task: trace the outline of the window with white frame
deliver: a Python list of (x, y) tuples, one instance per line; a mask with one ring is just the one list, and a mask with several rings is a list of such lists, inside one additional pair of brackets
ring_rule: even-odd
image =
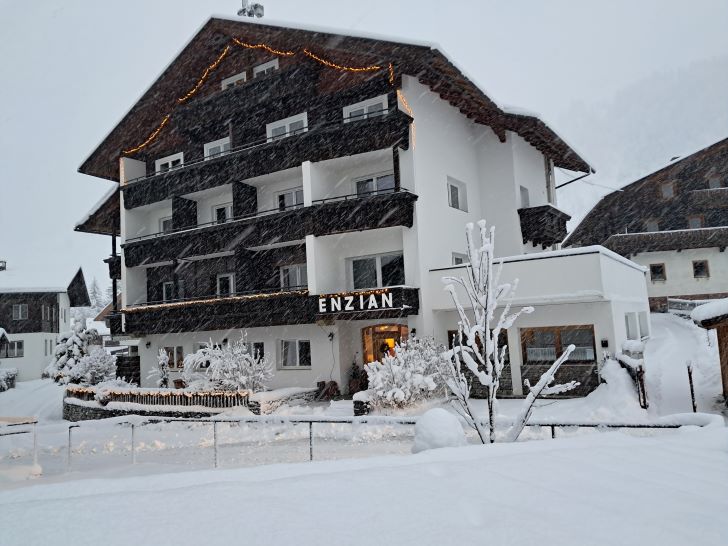
[(249, 354), (253, 356), (253, 358), (258, 359), (263, 358), (265, 354), (265, 349), (264, 342), (245, 342), (246, 348)]
[(235, 293), (235, 282), (234, 273), (226, 273), (217, 275), (217, 295), (221, 297), (227, 296), (231, 295)]
[(293, 189), (284, 191), (277, 194), (278, 208), (280, 211), (302, 207), (304, 203), (303, 188), (293, 188)]
[(369, 118), (384, 115), (388, 112), (388, 98), (386, 94), (374, 98), (365, 100), (345, 107), (343, 109), (343, 117), (345, 122), (355, 121)]
[(223, 155), (227, 153), (231, 150), (231, 146), (230, 137), (226, 137), (221, 139), (220, 139), (204, 144), (203, 148), (204, 154), (205, 159), (209, 159), (217, 157)]
[(354, 181), (355, 191), (358, 196), (365, 196), (369, 195), (393, 192), (395, 189), (395, 179), (393, 173), (382, 173), (384, 174), (373, 175), (361, 178)]
[(221, 83), (221, 87), (224, 91), (224, 89), (229, 89), (246, 82), (247, 77), (246, 76), (246, 72), (242, 72), (223, 79)]
[(166, 302), (174, 300), (174, 283), (170, 281), (162, 282), (162, 300)]
[(160, 218), (159, 223), (159, 228), (161, 233), (170, 233), (173, 229), (173, 220), (171, 216)]
[(28, 319), (28, 304), (13, 304), (12, 309), (12, 316), (13, 320), (24, 320)]
[(460, 265), (469, 263), (469, 258), (467, 254), (453, 252), (452, 255), (452, 265)]
[(24, 342), (21, 340), (17, 340), (13, 341), (9, 341), (7, 345), (5, 345), (0, 353), (0, 358), (19, 358), (24, 356)]
[(184, 162), (184, 156), (183, 151), (169, 156), (164, 157), (155, 161), (155, 173), (163, 173), (183, 166)]
[(173, 368), (182, 369), (184, 366), (184, 351), (183, 346), (165, 346), (163, 348), (167, 355), (169, 359), (168, 364), (170, 369), (175, 369)]
[(638, 314), (638, 319), (640, 334), (641, 339), (644, 339), (650, 336), (649, 326), (648, 313), (645, 311), (640, 311)]
[(272, 73), (279, 68), (278, 58), (272, 60), (257, 66), (253, 67), (253, 77), (257, 78), (268, 75)]
[(224, 223), (232, 218), (232, 202), (213, 206), (212, 211), (212, 217), (216, 223)]
[(450, 207), (467, 212), (468, 209), (467, 204), (467, 191), (465, 183), (448, 176), (447, 179), (448, 203)]
[(628, 340), (639, 340), (640, 338), (638, 327), (637, 313), (633, 312), (625, 313), (625, 321), (626, 335)]
[(283, 368), (294, 368), (311, 367), (311, 349), (309, 340), (280, 340), (280, 366)]
[(267, 138), (269, 142), (305, 132), (307, 131), (308, 127), (307, 116), (307, 112), (303, 112), (303, 113), (267, 124), (266, 129)]
[(353, 289), (361, 289), (404, 285), (405, 281), (403, 253), (389, 253), (380, 255), (354, 258), (350, 260), (350, 272)]
[(307, 287), (307, 267), (305, 263), (300, 264), (294, 264), (280, 267), (280, 274), (281, 288), (288, 288)]

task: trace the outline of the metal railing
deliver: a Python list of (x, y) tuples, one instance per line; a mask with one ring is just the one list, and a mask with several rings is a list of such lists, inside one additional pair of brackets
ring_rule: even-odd
[[(0, 418), (0, 437), (19, 435), (32, 433), (33, 443), (33, 465), (37, 467), (38, 461), (37, 426), (38, 420), (35, 418)], [(12, 427), (27, 426), (29, 425), (33, 427), (30, 429), (26, 429), (16, 430)]]
[[(383, 416), (341, 417), (293, 416), (279, 416), (270, 415), (235, 418), (143, 418), (136, 420), (117, 421), (113, 424), (131, 426), (131, 464), (136, 464), (136, 428), (150, 424), (169, 423), (201, 423), (211, 425), (213, 436), (213, 468), (219, 468), (219, 450), (218, 427), (219, 423), (274, 424), (308, 425), (308, 461), (314, 461), (314, 424), (389, 425), (406, 425), (413, 426), (417, 424), (417, 417), (406, 418)], [(707, 422), (686, 421), (641, 423), (637, 422), (612, 423), (529, 420), (525, 427), (550, 428), (552, 440), (556, 438), (556, 429), (590, 428), (607, 430), (624, 429), (653, 429), (658, 430), (677, 429), (683, 426), (708, 426)], [(68, 426), (67, 467), (70, 471), (72, 464), (72, 429), (81, 428), (80, 422)], [(482, 425), (488, 428), (488, 423), (483, 420)]]
[(192, 297), (162, 300), (157, 300), (149, 302), (130, 304), (125, 307), (129, 309), (139, 308), (157, 305), (162, 305), (176, 303), (192, 303), (200, 301), (217, 300), (222, 301), (229, 300), (233, 301), (237, 298), (242, 298), (269, 295), (271, 296), (276, 295), (284, 296), (289, 295), (308, 295), (308, 286), (293, 287), (264, 289), (255, 289), (247, 291), (234, 292), (222, 295), (218, 294), (213, 294), (205, 296), (196, 296)]

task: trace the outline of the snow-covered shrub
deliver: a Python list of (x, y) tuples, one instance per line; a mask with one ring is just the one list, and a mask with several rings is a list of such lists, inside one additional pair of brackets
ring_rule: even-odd
[(157, 366), (151, 369), (148, 375), (148, 379), (155, 377), (157, 378), (157, 387), (162, 388), (168, 388), (169, 382), (169, 375), (170, 371), (169, 364), (169, 355), (164, 349), (160, 348), (157, 358)]
[(95, 393), (94, 398), (103, 406), (107, 405), (111, 399), (110, 392), (115, 390), (126, 389), (135, 389), (138, 387), (134, 384), (130, 383), (124, 379), (113, 378), (102, 382), (96, 385), (95, 386)]
[(78, 363), (69, 370), (67, 376), (70, 383), (86, 385), (94, 385), (115, 379), (116, 375), (116, 357), (107, 353), (102, 347), (96, 347), (91, 349), (90, 354), (82, 357)]
[(273, 376), (273, 365), (265, 355), (254, 353), (245, 336), (241, 335), (241, 339), (221, 345), (214, 344), (210, 342), (196, 352), (185, 356), (183, 376), (188, 385), (193, 388), (204, 389), (231, 390), (246, 389), (255, 392), (266, 390), (266, 384)]
[(445, 364), (442, 355), (445, 349), (430, 338), (412, 338), (395, 345), (394, 355), (385, 355), (380, 362), (376, 361), (365, 365), (369, 387), (369, 402), (376, 407), (402, 407), (414, 404), (424, 399), (445, 393), (442, 377), (442, 368)]
[(17, 368), (8, 368), (4, 369), (0, 369), (0, 392), (7, 390), (15, 386), (15, 379), (18, 373)]
[(412, 453), (416, 453), (427, 450), (448, 447), (459, 447), (467, 444), (463, 429), (457, 417), (446, 410), (441, 408), (434, 408), (423, 414), (417, 421), (415, 428), (415, 440), (412, 449)]
[(88, 355), (89, 349), (89, 344), (95, 342), (98, 338), (98, 332), (94, 329), (85, 329), (82, 323), (77, 323), (72, 326), (72, 331), (61, 334), (59, 341), (54, 352), (54, 358), (44, 371), (43, 377), (49, 377), (58, 383), (66, 384), (70, 382), (71, 372), (76, 365), (80, 362), (83, 357)]

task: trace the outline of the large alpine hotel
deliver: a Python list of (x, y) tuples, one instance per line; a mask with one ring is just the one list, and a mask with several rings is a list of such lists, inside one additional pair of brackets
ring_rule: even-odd
[(604, 352), (615, 353), (626, 339), (649, 336), (649, 312), (644, 268), (600, 246), (556, 250), (565, 236), (568, 216), (557, 208), (553, 171), (556, 166), (579, 174), (592, 168), (538, 117), (508, 112), (498, 107), (441, 52), (430, 46), (213, 18), (208, 21), (79, 168), (82, 173), (119, 183), (75, 229), (112, 236), (112, 255), (107, 259), (112, 279), (121, 283), (121, 305), (111, 317), (112, 333), (138, 349), (143, 385), (160, 348), (168, 350), (175, 374), (181, 372), (183, 355), (212, 340), (215, 344), (247, 333), (248, 341), (274, 361), (277, 370), (271, 386), (315, 386), (318, 381), (337, 381), (344, 391), (353, 365), (374, 360), (410, 332), (446, 343), (457, 326), (456, 312), (440, 278), (465, 272), (465, 224), (484, 218), (496, 227), (496, 251), (504, 263), (502, 280), (520, 279), (516, 305), (533, 305), (536, 312), (522, 317), (508, 332), (512, 394), (521, 395), (523, 378), (536, 379), (568, 343), (578, 347), (560, 374), (581, 381), (580, 395), (596, 387)]

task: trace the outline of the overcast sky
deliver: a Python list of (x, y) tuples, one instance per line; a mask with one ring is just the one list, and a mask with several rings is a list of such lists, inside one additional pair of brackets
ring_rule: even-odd
[[(265, 0), (266, 20), (303, 25), (316, 25), (436, 43), (499, 104), (516, 106), (536, 112), (602, 172), (600, 183), (617, 186), (628, 180), (608, 180), (616, 158), (631, 156), (632, 168), (654, 168), (666, 153), (677, 155), (728, 136), (728, 125), (715, 122), (727, 114), (725, 88), (706, 99), (699, 88), (712, 87), (712, 80), (682, 90), (675, 103), (694, 102), (700, 106), (673, 134), (662, 110), (651, 108), (630, 117), (626, 130), (643, 135), (646, 142), (653, 142), (648, 127), (671, 133), (670, 145), (649, 148), (634, 158), (634, 143), (618, 137), (608, 142), (596, 136), (609, 133), (611, 115), (604, 115), (604, 108), (620, 111), (635, 93), (624, 92), (670, 74), (678, 86), (693, 68), (727, 60), (728, 50), (728, 2), (720, 0), (500, 1), (447, 2), (374, 0), (368, 2)], [(74, 233), (73, 226), (110, 186), (109, 182), (76, 173), (76, 169), (210, 15), (234, 16), (241, 3), (235, 0), (129, 0), (111, 2), (96, 0), (0, 0), (3, 27), (0, 55), (0, 258), (28, 270), (42, 285), (68, 282), (53, 275), (71, 265), (82, 265), (89, 281), (96, 276), (103, 287), (109, 282), (103, 259), (111, 250), (109, 237)], [(563, 207), (579, 216), (606, 190), (578, 183), (561, 193)], [(671, 89), (660, 89), (669, 98)]]

